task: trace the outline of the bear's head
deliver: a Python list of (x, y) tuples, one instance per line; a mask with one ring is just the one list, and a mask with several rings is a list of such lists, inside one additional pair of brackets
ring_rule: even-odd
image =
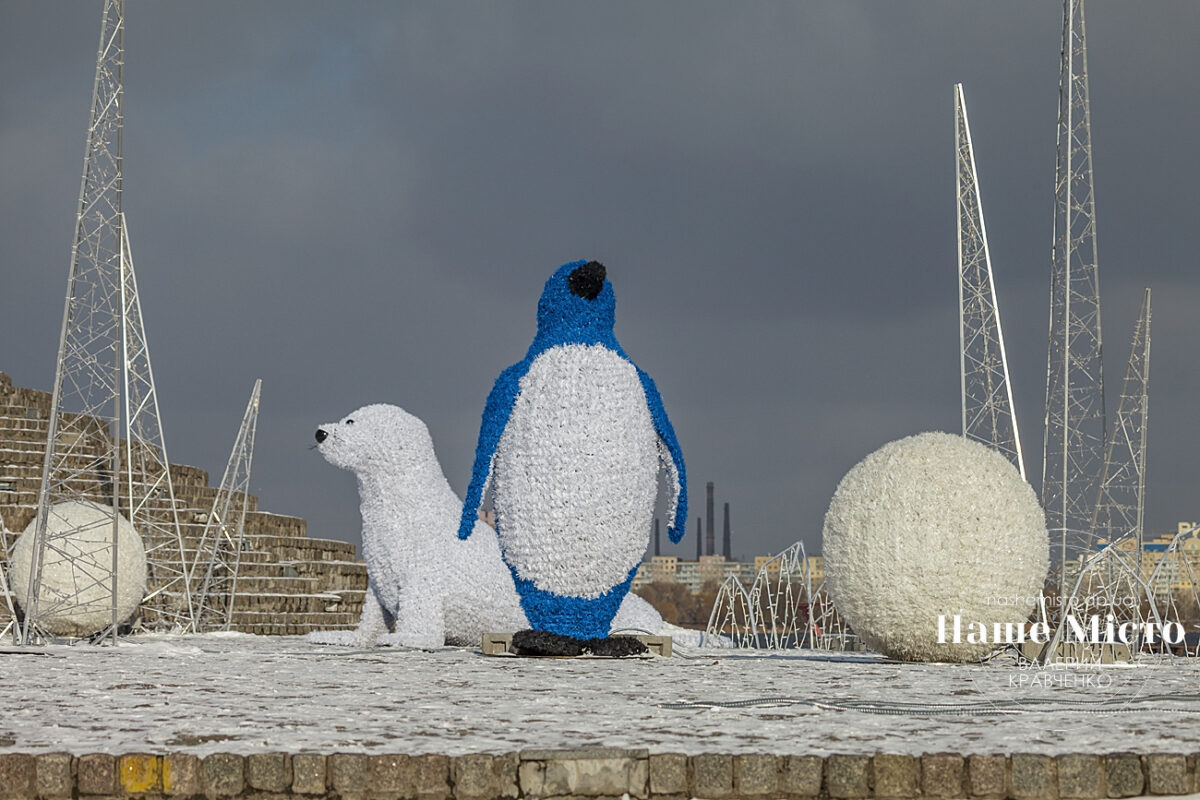
[(420, 419), (393, 405), (375, 404), (360, 408), (338, 422), (323, 424), (316, 431), (317, 448), (325, 459), (335, 466), (358, 473), (386, 471), (398, 476), (437, 464), (429, 431)]

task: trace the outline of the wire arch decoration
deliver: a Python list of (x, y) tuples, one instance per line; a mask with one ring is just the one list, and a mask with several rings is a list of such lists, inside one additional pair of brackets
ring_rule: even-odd
[(730, 575), (720, 587), (705, 630), (705, 645), (750, 649), (778, 650), (796, 648), (835, 650), (852, 649), (855, 645), (855, 637), (830, 600), (823, 580), (814, 575), (813, 562), (807, 555), (803, 542), (798, 542), (764, 562), (759, 568), (749, 589), (736, 576)]
[[(1111, 542), (1082, 562), (1064, 606), (1063, 618), (1088, 619), (1094, 615), (1111, 622), (1116, 629), (1128, 624), (1135, 633), (1130, 637), (1131, 655), (1157, 655), (1200, 656), (1200, 525), (1183, 526), (1169, 543), (1140, 550), (1137, 536), (1128, 535)], [(1066, 624), (1060, 622), (1047, 649), (1051, 655), (1066, 635)], [(1173, 628), (1177, 641), (1169, 641), (1162, 635)], [(1148, 627), (1158, 635), (1147, 635)]]

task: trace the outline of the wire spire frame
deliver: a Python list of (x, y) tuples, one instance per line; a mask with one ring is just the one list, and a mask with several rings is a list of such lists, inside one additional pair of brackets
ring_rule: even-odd
[(1025, 478), (1026, 474), (1016, 415), (976, 170), (973, 148), (962, 84), (954, 86), (955, 108), (961, 380), (962, 396), (962, 428), (964, 436), (992, 447), (1007, 457)]
[(232, 624), (241, 559), (245, 538), (245, 521), (248, 509), (252, 464), (262, 382), (259, 378), (254, 385), (220, 485), (198, 546), (193, 571), (196, 593), (191, 605), (195, 610), (195, 631), (228, 630)]

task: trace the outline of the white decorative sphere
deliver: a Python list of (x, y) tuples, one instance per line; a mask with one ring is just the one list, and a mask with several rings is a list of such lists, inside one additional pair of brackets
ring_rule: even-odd
[[(86, 637), (99, 632), (112, 623), (111, 589), (112, 553), (112, 507), (91, 502), (66, 501), (52, 505), (47, 526), (47, 538), (66, 532), (71, 534), (53, 540), (53, 546), (45, 548), (38, 604), (41, 626), (56, 636)], [(146, 590), (147, 564), (143, 543), (134, 526), (123, 516), (118, 515), (117, 613), (120, 621), (125, 621), (135, 612)], [(17, 603), (25, 604), (29, 585), (37, 520), (30, 523), (13, 548), (10, 564), (10, 584)]]
[[(961, 436), (933, 432), (894, 441), (870, 454), (847, 473), (837, 488), (825, 518), (823, 552), (830, 600), (865, 645), (890, 657), (913, 661), (976, 661), (998, 648), (994, 643), (967, 644), (969, 623), (981, 623), (992, 642), (995, 623), (1024, 623), (1034, 606), (1048, 570), (1049, 546), (1043, 511), (1033, 490), (1007, 458), (995, 450)], [(961, 644), (955, 644), (952, 619), (957, 613), (961, 621)], [(940, 643), (939, 614), (945, 622), (945, 643)]]

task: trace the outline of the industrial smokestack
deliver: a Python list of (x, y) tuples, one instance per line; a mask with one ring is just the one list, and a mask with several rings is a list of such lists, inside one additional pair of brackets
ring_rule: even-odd
[(730, 504), (725, 501), (724, 506), (723, 537), (723, 555), (728, 560), (732, 560), (731, 541), (730, 512)]
[(702, 521), (700, 517), (696, 517), (696, 522), (697, 538), (696, 551), (697, 560), (698, 562), (703, 553), (703, 544)]
[(706, 485), (706, 552), (709, 556), (715, 554), (715, 531), (714, 508), (714, 483), (710, 481)]
[(654, 521), (653, 543), (654, 541), (653, 554), (655, 556), (661, 556), (660, 527), (660, 520), (656, 517)]

